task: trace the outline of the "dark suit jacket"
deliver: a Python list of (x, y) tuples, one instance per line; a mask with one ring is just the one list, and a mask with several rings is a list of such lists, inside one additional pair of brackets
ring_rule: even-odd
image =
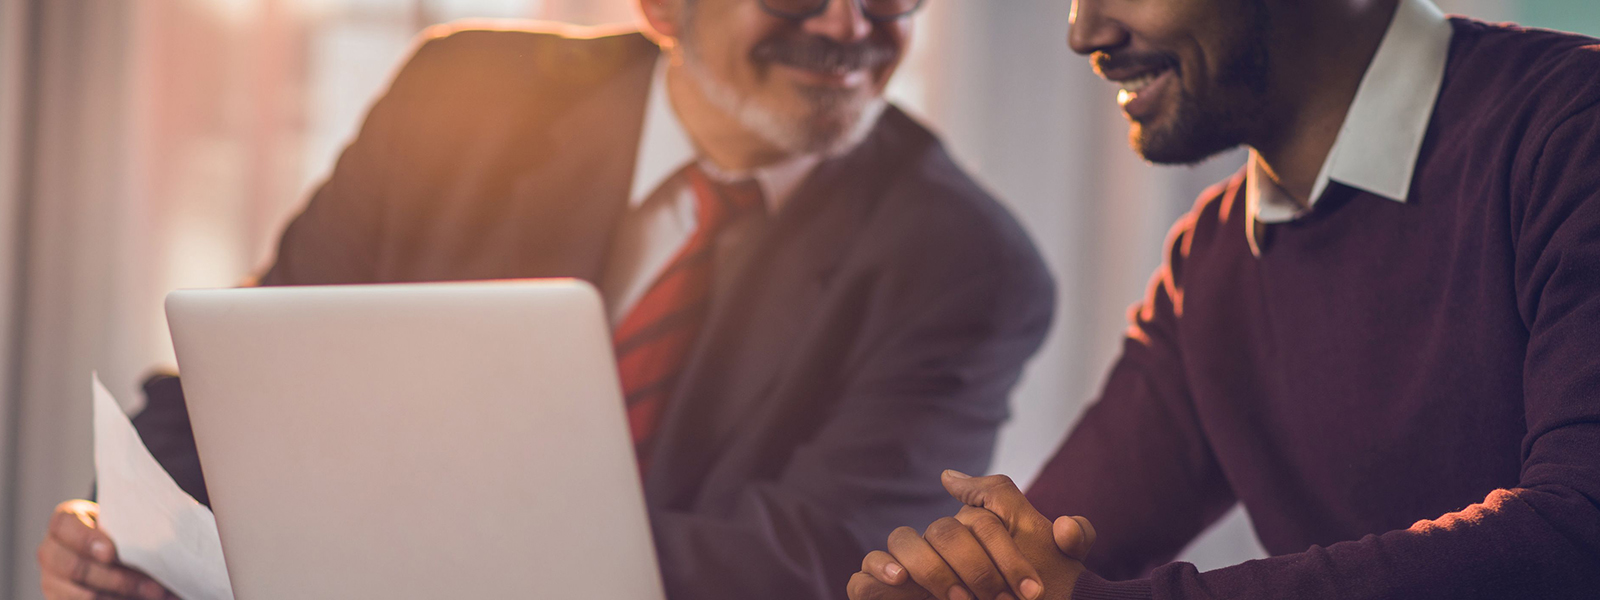
[[(743, 265), (719, 266), (711, 315), (668, 406), (644, 484), (667, 589), (674, 599), (839, 598), (862, 557), (898, 525), (929, 522), (958, 508), (938, 484), (941, 469), (984, 472), (1018, 372), (1045, 335), (1053, 309), (1053, 283), (1025, 233), (1005, 210), (956, 167), (932, 135), (898, 110), (890, 109), (857, 150), (823, 163), (741, 252)], [(333, 173), (283, 235), (277, 259), (260, 281), (266, 286), (569, 276), (598, 282), (626, 203), (657, 48), (639, 33), (580, 40), (537, 31), (438, 31), (423, 44), (377, 104)], [(148, 383), (149, 409), (135, 420), (152, 449), (186, 489), (205, 497), (177, 379), (157, 378)]]

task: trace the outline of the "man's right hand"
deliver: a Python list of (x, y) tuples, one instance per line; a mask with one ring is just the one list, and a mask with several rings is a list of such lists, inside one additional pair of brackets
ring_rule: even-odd
[(939, 519), (921, 535), (904, 526), (890, 534), (887, 551), (873, 551), (864, 558), (861, 571), (853, 576), (847, 588), (851, 600), (1065, 600), (1070, 598), (1086, 557), (1095, 540), (1095, 531), (1083, 517), (1062, 517), (1053, 523), (1037, 511), (1008, 477), (998, 476), (974, 478), (949, 470), (942, 477), (946, 489), (966, 506), (953, 518)]
[(57, 505), (47, 535), (38, 548), (37, 556), (42, 573), (41, 584), (45, 597), (51, 600), (100, 600), (105, 599), (176, 600), (176, 596), (143, 573), (117, 563), (114, 542), (97, 526), (98, 504), (84, 500), (73, 500)]

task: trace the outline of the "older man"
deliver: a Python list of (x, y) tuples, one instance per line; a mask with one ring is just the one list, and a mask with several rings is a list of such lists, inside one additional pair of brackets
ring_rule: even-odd
[[(1600, 592), (1600, 40), (1445, 16), (1425, 0), (1076, 0), (1070, 42), (1104, 77), (1118, 82), (1135, 149), (1154, 162), (1190, 162), (1243, 143), (1253, 150), (1246, 168), (1207, 192), (1180, 223), (1104, 390), (1024, 498), (1007, 480), (946, 474), (947, 487), (973, 507), (918, 533), (899, 529), (851, 583), (854, 598), (1302, 598), (1595, 598)], [(1244, 505), (1270, 558), (1202, 573), (1172, 557), (1235, 503)], [(1087, 516), (1050, 522), (1043, 514)]]
[[(984, 469), (1020, 368), (1041, 342), (1052, 312), (1052, 284), (1033, 246), (1007, 212), (958, 169), (930, 133), (881, 98), (911, 38), (914, 0), (640, 0), (650, 34), (469, 30), (432, 32), (375, 107), (333, 173), (285, 233), (265, 286), (557, 276), (584, 278), (601, 287), (615, 322), (616, 349), (666, 587), (673, 599), (839, 598), (862, 553), (899, 523), (936, 518), (956, 507), (934, 479), (947, 466)], [(114, 542), (93, 528), (93, 504), (64, 503), (38, 555), (51, 598), (85, 598), (96, 592), (160, 598), (159, 586), (116, 564)], [(176, 379), (150, 382), (150, 408), (136, 420), (147, 443), (184, 487), (206, 498)], [(485, 498), (485, 510), (539, 510), (501, 504)]]

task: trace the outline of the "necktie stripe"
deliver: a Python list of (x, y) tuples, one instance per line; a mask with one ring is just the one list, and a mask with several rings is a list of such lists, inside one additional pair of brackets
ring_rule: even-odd
[(678, 364), (677, 357), (687, 352), (696, 336), (693, 330), (674, 331), (657, 344), (641, 347), (618, 360), (619, 372), (628, 373), (629, 377), (624, 382), (624, 393), (628, 392), (661, 378), (675, 375)]
[(710, 261), (713, 255), (713, 246), (705, 244), (705, 246), (692, 249), (692, 252), (687, 252), (681, 257), (670, 264), (657, 278), (658, 284), (666, 281), (670, 278), (686, 273), (693, 273), (692, 269), (696, 269), (703, 266)]
[(641, 472), (650, 465), (649, 442), (654, 439), (665, 406), (680, 382), (682, 370), (710, 311), (712, 274), (714, 265), (714, 241), (727, 225), (744, 213), (764, 207), (759, 188), (753, 181), (725, 185), (711, 180), (697, 165), (689, 165), (675, 181), (687, 182), (696, 202), (697, 228), (613, 332), (613, 340), (630, 428)]
[(676, 329), (686, 325), (690, 325), (703, 316), (709, 307), (709, 299), (703, 299), (692, 306), (681, 308), (650, 323), (625, 339), (620, 339), (615, 345), (615, 352), (620, 357), (626, 356), (637, 349), (672, 332)]
[[(697, 294), (709, 294), (709, 265), (705, 265), (701, 268), (691, 269), (680, 269), (670, 277), (659, 278), (647, 294), (634, 308), (617, 328), (613, 335), (614, 340), (628, 340), (636, 336), (641, 330), (679, 310), (684, 304), (695, 302), (702, 299), (691, 297)], [(644, 303), (649, 298), (674, 298), (673, 302)]]
[(652, 383), (627, 393), (624, 398), (625, 404), (630, 406), (642, 400), (655, 395), (665, 394), (677, 380), (676, 374), (661, 378)]

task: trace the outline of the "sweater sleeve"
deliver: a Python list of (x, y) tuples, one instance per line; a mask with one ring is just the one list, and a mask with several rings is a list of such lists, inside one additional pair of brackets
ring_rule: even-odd
[(1166, 259), (1154, 276), (1143, 301), (1133, 308), (1122, 353), (1114, 365), (1098, 400), (1090, 407), (1028, 491), (1029, 500), (1046, 515), (1083, 515), (1095, 524), (1099, 539), (1085, 566), (1104, 577), (1119, 579), (1139, 576), (1172, 559), (1205, 528), (1222, 516), (1235, 502), (1196, 413), (1184, 372), (1177, 340), (1178, 315), (1182, 314), (1183, 294), (1180, 281), (1194, 238), (1216, 234), (1200, 225), (1215, 223), (1223, 193), (1220, 188), (1203, 195), (1198, 207), (1175, 226), (1167, 242)]
[(1518, 303), (1529, 335), (1524, 365), (1524, 409), (1527, 431), (1521, 447), (1522, 471), (1516, 487), (1492, 490), (1480, 501), (1458, 511), (1419, 521), (1407, 528), (1202, 573), (1192, 565), (1177, 562), (1156, 568), (1148, 578), (1111, 583), (1094, 576), (1085, 577), (1074, 597), (1233, 598), (1550, 598), (1591, 597), (1600, 586), (1600, 166), (1600, 106), (1589, 106), (1555, 126), (1537, 156), (1528, 165), (1513, 198)]

